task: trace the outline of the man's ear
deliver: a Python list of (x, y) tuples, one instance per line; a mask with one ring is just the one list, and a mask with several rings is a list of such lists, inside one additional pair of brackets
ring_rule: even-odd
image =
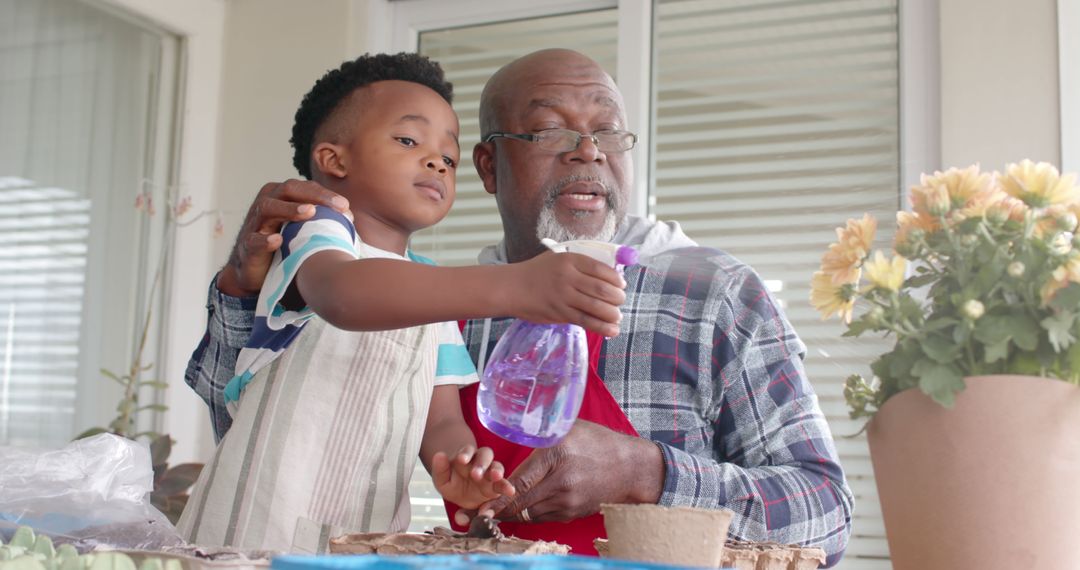
[(494, 142), (482, 142), (475, 145), (473, 151), (473, 163), (486, 191), (490, 194), (496, 194), (496, 171), (494, 152)]
[(313, 170), (320, 172), (329, 177), (334, 178), (344, 178), (348, 172), (348, 166), (343, 147), (326, 141), (316, 144), (312, 152), (312, 156)]

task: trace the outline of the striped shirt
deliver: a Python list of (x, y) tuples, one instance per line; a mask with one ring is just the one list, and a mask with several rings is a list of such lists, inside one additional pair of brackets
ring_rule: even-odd
[[(340, 251), (354, 258), (379, 258), (406, 259), (398, 255), (372, 247), (361, 241), (351, 221), (343, 215), (331, 209), (319, 205), (313, 218), (303, 222), (287, 224), (282, 230), (283, 242), (269, 271), (256, 304), (251, 333), (236, 359), (235, 374), (224, 387), (224, 400), (231, 416), (242, 392), (257, 372), (273, 362), (291, 345), (315, 313), (307, 306), (291, 310), (281, 304), (282, 299), (304, 261), (321, 251)], [(438, 360), (434, 385), (455, 384), (467, 384), (477, 381), (474, 365), (466, 351), (457, 325), (451, 321), (438, 325)], [(435, 264), (429, 259), (408, 252), (412, 260), (428, 264)]]

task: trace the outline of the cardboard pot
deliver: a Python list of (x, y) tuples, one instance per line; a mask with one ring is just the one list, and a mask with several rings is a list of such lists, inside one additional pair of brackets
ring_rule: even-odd
[(647, 504), (602, 504), (601, 510), (607, 535), (607, 557), (679, 565), (718, 568), (720, 564), (728, 529), (733, 513), (723, 509), (716, 510), (685, 507), (669, 507)]
[(997, 569), (1038, 568), (1043, 570), (1080, 568), (1080, 483), (1080, 388), (1062, 381), (1036, 377), (999, 375), (965, 378), (966, 389), (959, 393), (953, 410), (944, 408), (916, 389), (905, 391), (889, 399), (870, 422), (867, 433), (893, 566), (896, 570)]

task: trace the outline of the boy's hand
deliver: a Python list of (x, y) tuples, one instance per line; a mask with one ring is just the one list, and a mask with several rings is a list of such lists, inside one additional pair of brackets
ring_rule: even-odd
[(506, 291), (509, 301), (509, 315), (540, 324), (557, 323), (573, 323), (608, 337), (617, 337), (622, 316), (619, 307), (625, 300), (626, 283), (620, 272), (590, 257), (574, 253), (544, 253), (527, 261), (510, 265), (518, 269), (517, 279), (506, 282), (512, 288)]
[(313, 181), (291, 179), (281, 183), (268, 183), (262, 187), (247, 214), (229, 258), (218, 279), (217, 288), (227, 295), (240, 297), (258, 294), (271, 264), (274, 252), (281, 246), (282, 237), (279, 233), (285, 222), (308, 220), (315, 212), (315, 205), (327, 206), (345, 214), (349, 211), (348, 200)]
[(493, 461), (493, 450), (487, 446), (477, 449), (470, 445), (466, 445), (457, 452), (451, 460), (444, 451), (435, 453), (431, 462), (431, 472), (433, 481), (437, 490), (444, 498), (465, 508), (474, 509), (483, 503), (502, 495), (512, 497), (515, 493), (515, 487), (504, 478), (504, 467), (499, 461)]

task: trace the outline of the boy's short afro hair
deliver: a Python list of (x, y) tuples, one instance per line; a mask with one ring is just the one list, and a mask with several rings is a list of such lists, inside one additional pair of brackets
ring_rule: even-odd
[(452, 84), (446, 81), (441, 66), (420, 54), (402, 52), (397, 54), (367, 54), (342, 64), (339, 68), (328, 71), (304, 97), (296, 113), (290, 142), (294, 148), (293, 164), (301, 175), (308, 179), (312, 178), (310, 164), (311, 154), (315, 133), (335, 108), (355, 90), (375, 82), (386, 80), (397, 80), (414, 82), (431, 88), (448, 102), (452, 103)]

